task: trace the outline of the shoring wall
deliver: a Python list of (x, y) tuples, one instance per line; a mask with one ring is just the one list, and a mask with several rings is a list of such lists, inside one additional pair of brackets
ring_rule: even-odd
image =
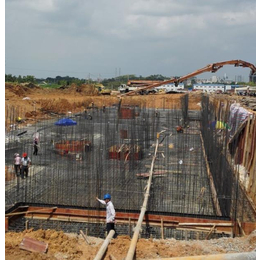
[(219, 201), (222, 213), (230, 216), (235, 219), (255, 221), (255, 187), (256, 183), (255, 154), (256, 135), (255, 128), (255, 114), (245, 109), (236, 103), (232, 103), (226, 99), (222, 100), (210, 99), (207, 95), (202, 98), (202, 134), (204, 139), (205, 147), (218, 196)]

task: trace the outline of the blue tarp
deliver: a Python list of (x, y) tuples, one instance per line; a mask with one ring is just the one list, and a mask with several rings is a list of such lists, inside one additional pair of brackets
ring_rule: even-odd
[(54, 125), (63, 126), (77, 125), (77, 122), (72, 120), (73, 119), (67, 118), (63, 118), (61, 119), (54, 123), (56, 124)]

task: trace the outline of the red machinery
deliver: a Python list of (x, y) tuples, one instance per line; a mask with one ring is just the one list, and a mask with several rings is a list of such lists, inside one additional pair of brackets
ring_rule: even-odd
[(171, 83), (175, 83), (177, 87), (178, 83), (182, 82), (187, 79), (195, 76), (205, 72), (210, 72), (214, 73), (225, 65), (233, 65), (236, 67), (249, 67), (251, 70), (251, 75), (255, 75), (256, 73), (256, 68), (253, 64), (240, 60), (229, 60), (231, 61), (227, 61), (215, 63), (210, 64), (200, 69), (179, 78), (175, 78), (168, 80), (156, 83), (151, 82), (147, 87), (147, 85), (145, 86), (121, 95), (129, 95), (145, 90), (163, 85)]

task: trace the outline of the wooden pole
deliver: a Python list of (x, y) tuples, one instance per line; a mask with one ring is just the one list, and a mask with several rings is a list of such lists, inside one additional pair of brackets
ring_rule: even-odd
[(205, 151), (204, 142), (201, 133), (200, 134), (200, 138), (201, 140), (203, 153), (206, 165), (207, 170), (207, 174), (209, 179), (211, 191), (213, 202), (215, 207), (216, 213), (218, 216), (222, 216), (222, 215), (219, 203), (217, 196), (217, 194), (214, 183), (212, 175), (210, 171), (210, 168), (208, 163), (207, 156)]
[(150, 189), (152, 180), (154, 164), (156, 157), (157, 152), (159, 143), (159, 137), (161, 133), (165, 131), (166, 130), (164, 130), (159, 133), (157, 133), (157, 137), (155, 150), (152, 161), (149, 176), (148, 183), (146, 187), (146, 190), (144, 200), (139, 217), (138, 222), (134, 230), (134, 232), (129, 249), (126, 257), (125, 260), (132, 260), (134, 257), (136, 246), (138, 240), (139, 234), (141, 227), (148, 202), (148, 200), (150, 193)]
[[(43, 209), (39, 210), (32, 211), (28, 211), (18, 212), (5, 214), (6, 217), (10, 216), (19, 215), (33, 213), (43, 213), (43, 210), (46, 210), (44, 207)], [(57, 207), (53, 207), (51, 208), (47, 208), (47, 211), (48, 210), (52, 210), (52, 211), (56, 209), (57, 209)], [(48, 211), (47, 213), (49, 213)], [(50, 213), (52, 213), (51, 211)]]
[(94, 259), (95, 260), (99, 260), (103, 259), (103, 255), (104, 255), (110, 242), (112, 238), (115, 233), (115, 230), (110, 230), (109, 234), (108, 235), (102, 245)]
[(240, 220), (237, 218), (237, 222), (240, 229), (244, 237), (246, 235), (242, 227)]
[(25, 227), (27, 231), (29, 226), (29, 221), (27, 219), (25, 222)]
[(87, 244), (91, 244), (90, 243), (82, 230), (80, 230), (80, 232), (82, 236), (87, 243)]
[(131, 236), (131, 218), (129, 218), (129, 236)]
[(215, 228), (215, 224), (210, 230), (206, 237), (206, 240), (208, 240), (211, 234), (214, 230)]
[(161, 219), (161, 238), (164, 239), (164, 226), (163, 219)]
[[(235, 253), (231, 253), (208, 255), (190, 256), (179, 257), (167, 258), (163, 258), (163, 260), (255, 260), (256, 258), (256, 251), (250, 251), (252, 252)], [(158, 259), (159, 258), (155, 258), (154, 260)], [(152, 260), (154, 259), (149, 259)]]

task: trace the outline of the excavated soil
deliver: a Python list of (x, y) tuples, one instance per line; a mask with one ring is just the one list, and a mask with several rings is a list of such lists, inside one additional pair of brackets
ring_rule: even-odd
[[(65, 259), (70, 260), (77, 259), (81, 260), (86, 259), (94, 259), (104, 240), (99, 238), (91, 237), (87, 237), (91, 244), (87, 244), (81, 235), (73, 234), (66, 234), (61, 231), (49, 230), (41, 230), (34, 231), (31, 229), (20, 233), (9, 232), (5, 234), (5, 260), (12, 260), (24, 259), (29, 260), (54, 259)], [(249, 252), (256, 249), (256, 235), (254, 231), (248, 236), (237, 238), (223, 238), (203, 241), (199, 240), (193, 241), (180, 241), (173, 239), (157, 240), (159, 239), (139, 239), (136, 249), (136, 259), (150, 259), (186, 256), (229, 253)], [(104, 260), (114, 259), (121, 260), (126, 257), (130, 243), (130, 236), (118, 236), (118, 238), (112, 240), (105, 255)], [(48, 244), (48, 249), (47, 253), (37, 253), (24, 250), (19, 248), (20, 243), (24, 237), (30, 237)]]
[[(52, 89), (42, 88), (36, 85), (30, 84), (25, 84), (21, 85), (6, 83), (5, 86), (5, 113), (7, 122), (12, 111), (15, 108), (20, 117), (26, 120), (26, 123), (32, 123), (38, 120), (46, 119), (52, 115), (50, 114), (66, 114), (70, 112), (74, 113), (81, 112), (85, 109), (91, 106), (93, 101), (94, 106), (101, 108), (103, 105), (108, 106), (118, 105), (120, 98), (122, 101), (121, 105), (126, 105), (152, 108), (181, 109), (181, 97), (186, 94), (165, 94), (161, 93), (146, 95), (123, 96), (119, 98), (119, 92), (113, 91), (111, 95), (99, 95), (97, 89), (95, 89), (93, 85), (88, 85), (84, 84), (80, 86), (73, 85), (66, 87), (62, 87), (58, 89)], [(241, 105), (251, 110), (256, 110), (256, 97), (242, 97), (234, 95), (222, 95), (212, 94), (210, 95), (224, 100), (229, 99), (241, 103)], [(189, 110), (200, 110), (201, 93), (196, 91), (197, 92), (189, 92)]]
[[(77, 86), (72, 84), (71, 86), (57, 89), (45, 89), (32, 84), (18, 85), (7, 83), (5, 85), (5, 103), (6, 127), (8, 128), (10, 114), (15, 109), (17, 118), (19, 116), (26, 120), (26, 124), (36, 122), (34, 121), (46, 119), (55, 114), (66, 114), (70, 112), (74, 113), (81, 112), (85, 109), (91, 106), (93, 101), (95, 107), (109, 106), (118, 105), (119, 101), (118, 92), (114, 91), (111, 95), (99, 95), (96, 89), (90, 85), (85, 85)], [(181, 104), (180, 97), (185, 94), (155, 94), (153, 95), (149, 95), (123, 96), (121, 105), (126, 105), (153, 108), (172, 108), (181, 109)], [(189, 110), (200, 110), (200, 104), (201, 94), (197, 93), (193, 93), (189, 98)]]

